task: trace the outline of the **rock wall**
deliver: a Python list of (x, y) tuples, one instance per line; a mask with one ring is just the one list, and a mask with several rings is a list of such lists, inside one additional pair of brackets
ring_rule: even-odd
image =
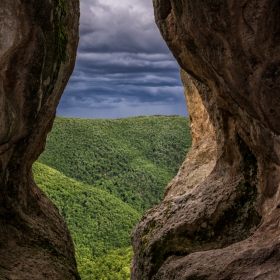
[(0, 0), (0, 7), (0, 113), (1, 117), (0, 130), (0, 279), (18, 279), (22, 280), (39, 279), (80, 279), (77, 272), (73, 244), (67, 227), (56, 207), (35, 184), (32, 173), (32, 164), (43, 150), (46, 136), (51, 129), (59, 99), (73, 70), (78, 40), (79, 0)]
[(156, 22), (165, 41), (182, 69), (181, 75), (189, 110), (193, 141), (193, 145), (177, 175), (166, 188), (165, 197), (161, 204), (146, 212), (132, 234), (134, 257), (132, 265), (132, 279), (138, 280), (153, 279), (167, 280), (176, 279), (278, 279), (280, 274), (279, 262), (280, 258), (279, 222), (280, 206), (279, 190), (280, 176), (280, 113), (278, 109), (280, 104), (280, 22), (279, 18), (280, 6), (279, 1), (267, 0), (262, 1), (250, 0), (233, 1), (229, 0), (204, 1), (178, 0), (153, 0)]

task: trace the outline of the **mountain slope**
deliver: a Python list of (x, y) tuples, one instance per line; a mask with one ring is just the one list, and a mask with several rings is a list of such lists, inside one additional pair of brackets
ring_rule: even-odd
[(167, 184), (176, 174), (191, 144), (191, 140), (188, 123), (188, 118), (176, 116), (151, 116), (147, 117), (137, 117), (113, 120), (64, 118), (60, 117), (56, 118), (52, 132), (48, 136), (46, 150), (40, 157), (38, 161), (51, 167), (74, 179), (107, 191), (122, 200), (141, 213), (157, 204), (161, 201), (164, 189)]
[(59, 172), (51, 168), (40, 163), (36, 162), (33, 166), (34, 177), (37, 184), (58, 207), (60, 212), (65, 219), (72, 236), (75, 246), (77, 259), (81, 264), (83, 259), (93, 259), (98, 256), (105, 254), (114, 249), (130, 246), (130, 233), (137, 221), (139, 220), (140, 214), (122, 201), (106, 192), (79, 182), (67, 177)]
[(55, 121), (53, 129), (48, 137), (45, 151), (33, 166), (34, 176), (37, 184), (56, 204), (66, 221), (72, 236), (75, 246), (79, 272), (83, 280), (104, 279), (130, 279), (130, 273), (129, 268), (133, 253), (130, 244), (130, 233), (143, 211), (157, 204), (161, 200), (165, 186), (174, 176), (184, 159), (191, 142), (187, 118), (175, 116), (169, 117), (161, 116), (139, 117), (115, 120), (99, 120), (64, 118), (59, 117)]

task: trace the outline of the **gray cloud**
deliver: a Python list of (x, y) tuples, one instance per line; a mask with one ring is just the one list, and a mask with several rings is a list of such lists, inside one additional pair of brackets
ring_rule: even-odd
[(152, 0), (81, 0), (80, 42), (75, 70), (69, 82), (58, 108), (58, 115), (82, 117), (126, 117), (130, 115), (169, 114), (187, 115), (182, 85), (179, 78), (179, 67), (164, 42), (154, 22), (152, 4)]

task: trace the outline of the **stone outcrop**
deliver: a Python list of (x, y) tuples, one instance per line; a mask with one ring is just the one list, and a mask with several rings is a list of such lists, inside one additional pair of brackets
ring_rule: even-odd
[(33, 279), (80, 279), (76, 267), (73, 244), (67, 226), (59, 214), (57, 208), (34, 183), (32, 172), (32, 164), (43, 150), (46, 136), (51, 129), (59, 99), (73, 70), (78, 42), (79, 0), (0, 0), (0, 70), (0, 113), (1, 117), (0, 130), (0, 279), (28, 280)]
[(132, 265), (132, 279), (138, 280), (153, 279), (167, 280), (194, 279), (279, 279), (280, 271), (279, 263), (280, 259), (280, 199), (279, 195), (280, 171), (280, 94), (280, 23), (279, 19), (280, 3), (272, 0), (256, 1), (252, 0), (230, 1), (153, 0), (156, 22), (165, 41), (182, 69), (181, 75), (189, 110), (193, 141), (193, 145), (177, 175), (166, 188), (164, 199), (161, 204), (146, 212), (132, 234), (134, 257)]

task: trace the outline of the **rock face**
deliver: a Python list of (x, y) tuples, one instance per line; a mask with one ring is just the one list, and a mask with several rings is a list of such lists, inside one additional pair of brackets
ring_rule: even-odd
[(43, 150), (46, 136), (51, 129), (59, 99), (73, 70), (78, 40), (79, 0), (0, 0), (0, 70), (0, 113), (1, 117), (0, 130), (0, 279), (60, 279), (80, 279), (77, 272), (73, 244), (66, 225), (56, 207), (34, 183), (32, 172), (32, 164)]
[(187, 279), (279, 279), (280, 271), (279, 263), (280, 259), (280, 196), (279, 188), (280, 178), (280, 97), (279, 93), (280, 85), (280, 1), (266, 0), (262, 1), (248, 0), (235, 1), (225, 0), (210, 1), (172, 0), (153, 0), (156, 22), (164, 39), (183, 70), (181, 74), (189, 110), (193, 140), (193, 146), (177, 175), (166, 188), (165, 197), (161, 204), (146, 212), (132, 234), (134, 257), (132, 265), (132, 279), (139, 280), (152, 279), (156, 280)]

